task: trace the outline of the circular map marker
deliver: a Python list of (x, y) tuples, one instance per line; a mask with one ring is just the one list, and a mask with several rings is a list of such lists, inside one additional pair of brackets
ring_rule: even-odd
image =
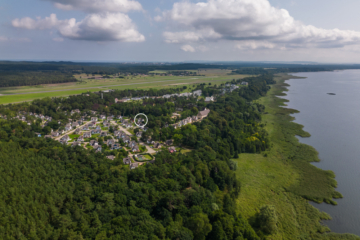
[[(135, 125), (141, 128), (143, 128), (147, 125), (148, 121), (148, 119), (146, 115), (142, 113), (140, 113), (135, 116), (134, 121)], [(137, 124), (136, 120), (138, 116), (144, 116), (146, 119), (146, 123), (145, 124), (141, 126), (142, 125), (138, 125), (138, 122)]]

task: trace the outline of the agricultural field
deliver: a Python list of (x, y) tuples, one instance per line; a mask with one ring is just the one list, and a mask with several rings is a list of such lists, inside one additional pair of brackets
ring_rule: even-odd
[[(209, 69), (204, 70), (199, 70), (199, 72), (206, 72), (205, 76), (149, 76), (145, 75), (131, 76), (127, 76), (123, 78), (97, 79), (87, 79), (85, 74), (75, 76), (79, 82), (58, 84), (50, 84), (34, 86), (11, 87), (7, 88), (0, 88), (0, 104), (16, 103), (18, 102), (29, 101), (40, 98), (49, 97), (62, 97), (79, 94), (86, 92), (94, 92), (102, 90), (102, 91), (110, 89), (129, 89), (164, 88), (175, 88), (181, 86), (188, 86), (187, 91), (192, 90), (193, 84), (204, 83), (220, 84), (230, 80), (248, 77), (250, 75), (228, 75), (226, 71), (218, 69), (213, 70)], [(100, 76), (90, 76), (93, 77), (101, 77)]]

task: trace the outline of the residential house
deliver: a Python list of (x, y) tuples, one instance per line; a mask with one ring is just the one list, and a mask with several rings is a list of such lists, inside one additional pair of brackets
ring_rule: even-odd
[(106, 144), (109, 146), (111, 146), (115, 144), (115, 140), (114, 139), (110, 139), (106, 141), (108, 142)]
[(198, 96), (198, 97), (202, 95), (202, 90), (196, 90), (198, 91), (194, 91), (192, 92), (194, 96)]
[(193, 123), (192, 122), (192, 118), (190, 117), (188, 117), (184, 119), (184, 125), (189, 124)]
[(230, 92), (231, 92), (239, 88), (239, 86), (237, 86), (233, 84), (232, 84), (230, 88)]
[(84, 136), (82, 135), (83, 136), (79, 136), (77, 140), (79, 142), (83, 142), (84, 140)]
[(80, 134), (80, 129), (76, 129), (74, 133), (75, 134)]
[(242, 84), (240, 85), (243, 85), (248, 86), (248, 82), (244, 81), (240, 83)]
[(122, 138), (124, 143), (129, 143), (131, 140), (130, 136), (127, 135)]
[(91, 140), (89, 144), (91, 145), (89, 146), (94, 146), (92, 147), (98, 146), (98, 142), (95, 140)]
[(60, 135), (60, 133), (58, 132), (55, 132), (51, 133), (51, 136), (54, 137), (59, 137)]
[(104, 115), (100, 115), (99, 119), (101, 120), (105, 120), (106, 118), (106, 116)]
[(110, 122), (104, 121), (103, 124), (103, 126), (108, 128), (109, 126), (110, 128)]
[(176, 151), (175, 147), (169, 147), (168, 149), (170, 153), (172, 153), (176, 152)]
[(91, 117), (91, 122), (95, 122), (94, 123), (98, 121), (98, 118), (96, 117)]
[(114, 137), (118, 138), (122, 137), (121, 136), (122, 131), (114, 131)]
[(118, 117), (117, 115), (117, 119), (121, 120), (122, 118), (122, 116), (120, 114)]
[(154, 148), (156, 148), (157, 149), (162, 147), (162, 146), (159, 142), (154, 144)]
[(52, 136), (50, 135), (45, 135), (44, 137), (45, 139), (50, 138), (52, 138)]
[(202, 119), (207, 117), (210, 112), (210, 109), (205, 108), (204, 110), (199, 112), (197, 116), (199, 120), (203, 120)]
[(192, 116), (192, 122), (194, 122), (198, 120), (198, 117), (196, 116)]
[(172, 145), (173, 145), (173, 140), (171, 139), (168, 140), (164, 143), (169, 146)]
[(93, 129), (92, 131), (91, 129), (91, 134), (101, 134), (101, 129)]
[(72, 147), (79, 146), (81, 146), (81, 142), (79, 141), (75, 142), (73, 142), (72, 145)]
[(130, 165), (132, 162), (130, 157), (125, 157), (127, 158), (123, 158), (123, 163), (126, 165)]
[(182, 93), (181, 92), (180, 97), (189, 97), (193, 94), (191, 93), (185, 92), (187, 93)]
[(113, 120), (114, 118), (114, 116), (110, 116), (106, 119), (109, 121)]
[(86, 125), (82, 127), (81, 130), (84, 131), (88, 131), (89, 129), (89, 125)]
[(137, 138), (138, 137), (141, 137), (142, 135), (142, 131), (140, 131), (136, 133)]
[(138, 144), (134, 141), (132, 141), (128, 143), (128, 147), (132, 148), (134, 146)]
[(64, 136), (59, 140), (64, 141), (69, 141), (72, 139), (67, 135)]
[(139, 152), (140, 150), (138, 145), (136, 145), (132, 147), (132, 152)]
[(130, 141), (132, 142), (128, 143), (128, 145), (131, 149), (132, 152), (138, 152), (139, 151), (139, 147), (137, 143), (134, 141)]
[(77, 122), (73, 122), (72, 125), (73, 128), (77, 128), (79, 125), (79, 123)]
[(67, 124), (64, 129), (66, 130), (64, 131), (70, 131), (72, 128), (70, 124)]
[(213, 102), (214, 101), (214, 97), (206, 97), (205, 100), (205, 102)]
[(111, 155), (106, 157), (109, 159), (112, 160), (116, 159), (115, 158), (115, 156)]
[(121, 103), (126, 102), (130, 100), (130, 98), (125, 97), (121, 99), (119, 99), (115, 98), (115, 103)]
[(96, 145), (95, 147), (94, 145), (94, 149), (97, 151), (95, 152), (101, 152), (102, 151), (102, 147), (100, 145)]
[(179, 118), (182, 116), (180, 114), (176, 113), (172, 113), (172, 117), (170, 118)]
[(111, 150), (116, 150), (121, 149), (121, 148), (120, 144), (116, 143), (113, 145), (112, 144)]
[(83, 138), (91, 138), (92, 136), (91, 132), (85, 132), (83, 136), (85, 137)]
[(131, 171), (132, 170), (138, 167), (139, 165), (139, 163), (131, 163), (130, 166)]
[(107, 136), (107, 132), (102, 131), (100, 134), (101, 137), (103, 137)]
[(79, 109), (76, 109), (71, 111), (71, 115), (75, 114), (76, 113), (80, 114), (81, 113)]

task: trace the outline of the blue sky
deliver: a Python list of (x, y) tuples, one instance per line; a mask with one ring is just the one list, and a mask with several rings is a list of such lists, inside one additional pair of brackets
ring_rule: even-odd
[(84, 61), (187, 61), (198, 60), (221, 61), (288, 61), (353, 62), (360, 63), (360, 16), (357, 12), (360, 7), (360, 1), (352, 0), (337, 1), (331, 0), (319, 0), (315, 1), (305, 0), (207, 0), (198, 1), (166, 0), (101, 0), (19, 0), (13, 1), (5, 0), (0, 3), (0, 60), (61, 60)]

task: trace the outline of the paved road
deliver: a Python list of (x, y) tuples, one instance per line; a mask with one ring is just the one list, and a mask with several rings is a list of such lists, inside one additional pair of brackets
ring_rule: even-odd
[[(13, 95), (17, 95), (34, 94), (41, 93), (60, 92), (65, 91), (82, 90), (93, 89), (106, 88), (120, 86), (138, 85), (152, 83), (170, 82), (174, 81), (195, 80), (195, 79), (191, 78), (187, 78), (185, 79), (168, 80), (158, 81), (146, 82), (136, 83), (122, 84), (116, 85), (100, 86), (96, 87), (78, 88), (70, 89), (58, 90), (46, 91), (32, 92), (20, 93), (2, 94), (2, 96)], [(196, 79), (197, 80), (200, 80), (210, 78), (214, 78), (218, 76), (213, 76), (211, 77), (205, 77)], [(220, 80), (222, 81), (233, 80), (231, 79), (223, 79), (225, 80)]]
[(60, 136), (54, 139), (56, 140), (60, 140), (63, 136), (67, 135), (71, 135), (73, 133), (79, 128), (81, 128), (91, 122), (92, 121), (87, 121), (85, 122), (84, 120), (84, 124), (80, 126), (73, 130), (67, 132)]

